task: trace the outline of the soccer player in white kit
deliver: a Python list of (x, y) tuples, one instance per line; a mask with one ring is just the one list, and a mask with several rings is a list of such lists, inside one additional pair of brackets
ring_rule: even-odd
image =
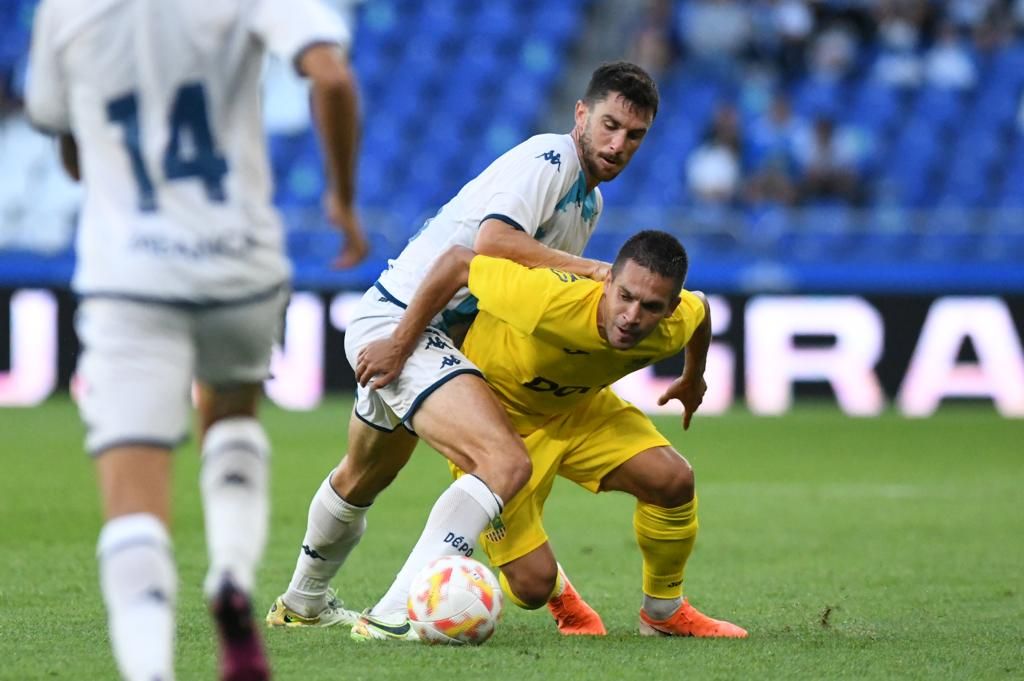
[[(397, 380), (378, 390), (359, 387), (349, 427), (348, 452), (315, 493), (309, 511), (307, 529), (289, 588), (273, 605), (266, 619), (271, 626), (328, 626), (353, 620), (328, 593), (329, 583), (365, 531), (367, 508), (407, 462), (420, 437), (468, 474), (453, 483), (435, 503), (419, 540), (384, 598), (354, 623), (353, 638), (414, 638), (406, 617), (407, 589), (418, 570), (440, 555), (472, 554), (478, 535), (489, 525), (499, 527), (502, 507), (529, 479), (532, 468), (522, 441), (478, 370), (456, 347), (457, 327), (472, 319), (476, 302), (464, 287), (422, 335)], [(597, 184), (615, 178), (638, 149), (657, 112), (657, 88), (646, 72), (631, 63), (617, 62), (600, 66), (593, 74), (584, 98), (576, 103), (574, 128), (570, 134), (543, 134), (532, 137), (499, 157), (428, 221), (365, 294), (346, 333), (346, 355), (355, 368), (360, 350), (373, 340), (390, 336), (408, 303), (436, 259), (452, 245), (468, 246), (479, 253), (510, 259), (529, 266), (546, 266), (602, 280), (608, 265), (580, 257), (604, 205)]]
[(79, 404), (86, 431), (86, 448), (95, 459), (105, 519), (96, 550), (113, 651), (121, 676), (131, 681), (173, 680), (174, 614), (177, 580), (169, 535), (171, 450), (187, 436), (192, 380), (196, 379), (203, 463), (200, 482), (210, 563), (204, 587), (221, 638), (221, 678), (242, 681), (269, 679), (269, 670), (248, 602), (267, 533), (269, 443), (255, 412), (288, 295), (290, 268), (284, 251), (282, 222), (271, 204), (271, 184), (261, 116), (260, 77), (267, 49), (296, 65), (313, 83), (313, 103), (324, 146), (330, 190), (325, 202), (348, 238), (343, 256), (355, 262), (366, 249), (352, 205), (358, 118), (357, 90), (344, 53), (349, 35), (334, 13), (315, 0), (43, 0), (36, 11), (26, 109), (34, 125), (59, 135), (66, 167), (84, 183), (73, 288), (81, 299), (75, 324), (83, 349), (77, 371), (84, 385)]

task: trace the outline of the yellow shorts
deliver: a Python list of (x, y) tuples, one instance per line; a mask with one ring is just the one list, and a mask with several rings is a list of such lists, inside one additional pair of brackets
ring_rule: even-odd
[[(658, 432), (647, 416), (606, 388), (599, 392), (592, 400), (573, 411), (550, 421), (524, 438), (533, 466), (532, 476), (527, 484), (505, 507), (502, 513), (504, 532), (490, 530), (481, 535), (480, 543), (493, 565), (500, 566), (525, 555), (544, 544), (548, 539), (542, 523), (544, 505), (558, 474), (597, 494), (604, 477), (637, 454), (654, 447), (670, 446), (668, 440)], [(452, 465), (453, 472), (457, 477), (463, 473)]]

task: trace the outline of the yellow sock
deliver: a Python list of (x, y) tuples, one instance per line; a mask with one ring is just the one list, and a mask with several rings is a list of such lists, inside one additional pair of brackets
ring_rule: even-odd
[(697, 509), (697, 498), (676, 508), (664, 508), (641, 502), (638, 503), (634, 515), (634, 527), (643, 560), (643, 594), (657, 598), (672, 599), (681, 598), (684, 569), (694, 545), (698, 528)]

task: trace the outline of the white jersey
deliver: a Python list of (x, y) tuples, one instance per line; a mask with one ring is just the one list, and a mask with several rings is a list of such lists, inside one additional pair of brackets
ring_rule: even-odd
[[(451, 246), (459, 245), (472, 248), (481, 223), (488, 218), (497, 218), (525, 232), (547, 246), (576, 255), (581, 255), (596, 225), (604, 201), (597, 187), (589, 193), (573, 139), (569, 135), (541, 134), (530, 138), (502, 155), (470, 182), (432, 218), (428, 220), (378, 280), (377, 287), (395, 302), (404, 305), (408, 303), (436, 259)], [(463, 287), (447, 306), (446, 320), (475, 315), (477, 300)]]
[(36, 126), (58, 133), (71, 132), (77, 140), (85, 194), (80, 216), (74, 289), (81, 294), (202, 303), (243, 299), (281, 285), (290, 277), (281, 221), (271, 203), (272, 189), (261, 114), (261, 70), (266, 50), (293, 64), (306, 47), (323, 42), (347, 46), (349, 34), (336, 15), (317, 0), (43, 0), (38, 8), (32, 37), (27, 102), (28, 115)]

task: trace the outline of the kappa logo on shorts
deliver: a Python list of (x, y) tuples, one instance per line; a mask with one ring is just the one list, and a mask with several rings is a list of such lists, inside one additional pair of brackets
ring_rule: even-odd
[(461, 364), (461, 360), (460, 360), (453, 355), (448, 355), (442, 359), (440, 368), (450, 367), (456, 365)]
[(441, 337), (432, 335), (428, 339), (427, 344), (424, 349), (429, 349), (433, 348), (441, 350), (446, 350), (451, 349), (451, 346), (446, 343)]

